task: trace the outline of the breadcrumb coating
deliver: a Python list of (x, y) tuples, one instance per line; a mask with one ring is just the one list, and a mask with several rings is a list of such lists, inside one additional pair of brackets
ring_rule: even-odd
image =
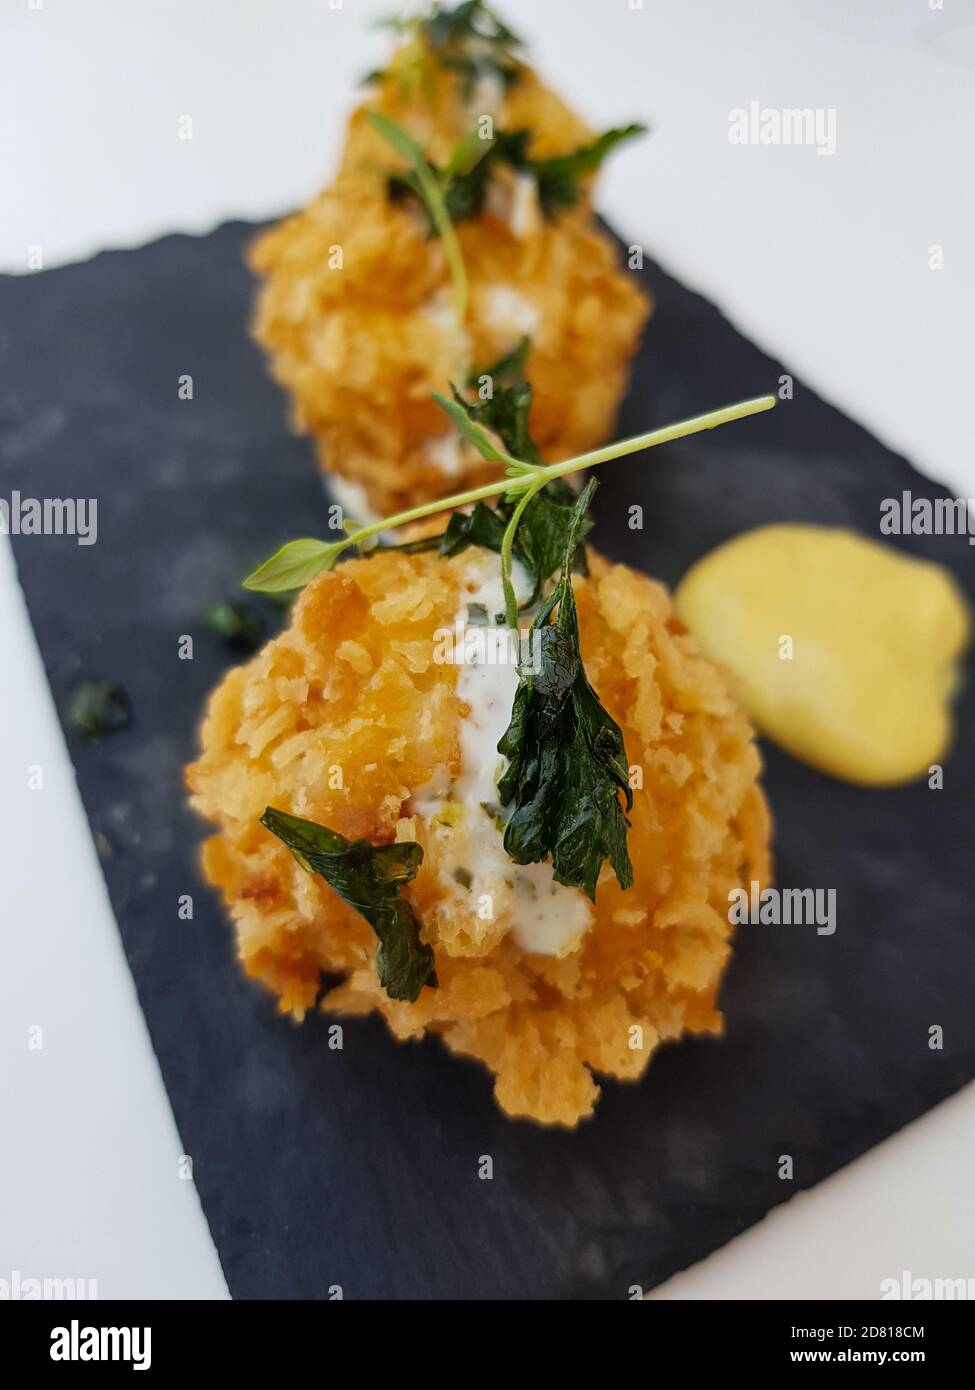
[[(536, 389), (530, 429), (543, 455), (551, 462), (587, 450), (608, 438), (650, 304), (633, 276), (620, 267), (617, 248), (594, 221), (589, 196), (553, 221), (542, 218), (532, 189), (521, 186), (510, 171), (502, 171), (490, 192), (484, 215), (456, 224), (471, 291), (465, 332), (459, 336), (452, 316), (450, 278), (440, 239), (429, 236), (417, 208), (393, 203), (387, 195), (386, 173), (401, 163), (365, 117), (368, 108), (400, 122), (442, 165), (458, 140), (472, 130), (484, 105), (464, 104), (456, 77), (431, 64), (420, 93), (391, 76), (380, 83), (352, 116), (337, 178), (309, 206), (262, 235), (252, 247), (251, 264), (262, 280), (253, 329), (290, 401), (293, 427), (314, 437), (322, 468), (360, 485), (377, 515), (486, 481), (493, 474), (470, 446), (455, 447), (452, 429), (430, 395), (464, 383), (473, 367), (489, 366), (531, 336), (525, 373)], [(593, 133), (524, 66), (494, 113), (498, 129), (531, 128), (533, 158), (564, 153), (590, 140)]]
[[(221, 890), (233, 916), (243, 967), (278, 996), (280, 1009), (300, 1019), (315, 1004), (322, 972), (344, 976), (322, 1007), (345, 1015), (379, 1011), (400, 1040), (438, 1033), (452, 1052), (479, 1059), (494, 1073), (497, 1102), (510, 1115), (571, 1127), (592, 1113), (599, 1092), (595, 1073), (626, 1080), (639, 1078), (659, 1042), (687, 1033), (718, 1033), (722, 1026), (715, 996), (730, 949), (728, 893), (739, 885), (769, 880), (769, 813), (758, 783), (761, 762), (747, 719), (730, 697), (723, 675), (699, 654), (660, 584), (591, 553), (589, 578), (574, 578), (584, 660), (590, 681), (623, 731), (635, 791), (629, 839), (635, 885), (625, 893), (605, 868), (598, 886), (593, 924), (575, 951), (562, 957), (525, 954), (515, 945), (506, 917), (481, 922), (445, 883), (441, 843), (420, 815), (410, 815), (410, 798), (445, 767), (457, 775), (464, 705), (456, 693), (458, 666), (436, 663), (434, 633), (453, 624), (465, 561), (381, 551), (316, 579), (298, 599), (291, 626), (248, 664), (230, 671), (210, 700), (199, 759), (186, 773), (196, 809), (220, 827), (202, 850), (205, 876)], [(393, 1002), (382, 990), (373, 964), (377, 941), (367, 923), (257, 822), (268, 804), (373, 843), (416, 838), (424, 847), (424, 863), (406, 890), (435, 952), (440, 988), (425, 988), (415, 1003)]]

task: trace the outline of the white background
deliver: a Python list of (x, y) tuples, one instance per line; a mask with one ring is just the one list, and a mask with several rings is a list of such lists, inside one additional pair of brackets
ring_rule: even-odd
[[(975, 128), (975, 4), (962, 0), (780, 0), (525, 0), (498, 6), (532, 44), (538, 66), (596, 126), (646, 117), (654, 136), (620, 154), (605, 175), (599, 204), (618, 230), (717, 302), (744, 331), (811, 385), (955, 492), (975, 497), (975, 390), (972, 133)], [(97, 1277), (100, 1296), (223, 1296), (226, 1288), (192, 1184), (178, 1180), (179, 1141), (134, 993), (4, 539), (0, 539), (0, 930), (0, 1275)], [(0, 0), (0, 269), (23, 273), (36, 246), (49, 266), (178, 230), (205, 232), (227, 217), (266, 218), (304, 201), (328, 178), (357, 76), (380, 62), (386, 40), (367, 26), (391, 4), (323, 0)], [(877, 1297), (882, 1277), (975, 1277), (975, 1093), (970, 1089), (657, 1292), (657, 1297)], [(731, 146), (728, 113), (754, 100), (774, 107), (835, 107), (838, 150)], [(27, 792), (28, 767), (44, 767), (44, 792)], [(44, 1050), (27, 1051), (28, 1027), (45, 1028)], [(928, 269), (931, 245), (944, 247), (944, 270)], [(179, 118), (192, 116), (194, 140), (178, 140)]]

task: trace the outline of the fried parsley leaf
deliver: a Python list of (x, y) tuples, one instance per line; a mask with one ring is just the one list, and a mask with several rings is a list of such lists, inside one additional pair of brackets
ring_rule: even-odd
[[(442, 190), (447, 209), (453, 222), (476, 218), (483, 213), (488, 186), (496, 166), (504, 162), (518, 172), (531, 174), (536, 180), (540, 209), (546, 217), (552, 218), (576, 204), (582, 195), (584, 178), (596, 172), (610, 152), (622, 143), (646, 131), (645, 125), (633, 124), (608, 130), (592, 142), (563, 155), (540, 160), (529, 159), (527, 151), (531, 135), (530, 130), (497, 131), (491, 140), (474, 137), (481, 148), (477, 158), (463, 169), (454, 169), (455, 155), (443, 171), (429, 165)], [(429, 235), (437, 235), (438, 228), (414, 173), (390, 175), (388, 181), (389, 196), (396, 201), (415, 194), (426, 211)]]
[[(533, 577), (535, 589), (527, 605), (537, 602), (546, 580), (558, 571), (573, 524), (573, 516), (578, 497), (573, 487), (562, 479), (553, 479), (532, 500), (525, 509), (515, 534), (514, 553)], [(581, 542), (593, 527), (592, 517), (586, 511), (578, 528), (578, 537), (573, 564), (574, 572), (587, 574), (585, 550)], [(501, 502), (504, 514), (509, 516), (514, 506)]]
[(423, 858), (422, 846), (412, 842), (375, 846), (363, 839), (351, 841), (322, 825), (267, 807), (260, 823), (280, 839), (304, 869), (319, 874), (346, 903), (355, 909), (373, 928), (380, 942), (375, 958), (379, 979), (390, 998), (415, 1002), (424, 986), (438, 987), (432, 948), (420, 940), (420, 923), (409, 904), (400, 896), (399, 889), (414, 879)]
[(490, 435), (471, 411), (467, 403), (454, 390), (454, 399), (449, 399), (436, 392), (432, 392), (432, 398), (448, 416), (461, 434), (477, 451), (486, 461), (504, 463), (510, 462), (497, 447)]
[[(391, 202), (401, 203), (410, 198), (417, 199), (425, 216), (427, 236), (441, 236), (444, 216), (452, 223), (477, 217), (483, 209), (490, 174), (492, 141), (472, 132), (458, 142), (446, 166), (440, 168), (427, 158), (418, 145), (408, 153), (413, 166), (406, 171), (387, 174), (387, 192)], [(402, 129), (375, 112), (369, 112), (369, 118), (391, 144), (390, 131)], [(406, 157), (405, 147), (399, 146), (397, 151)]]
[(503, 61), (501, 58), (486, 53), (474, 57), (466, 55), (445, 55), (440, 58), (441, 66), (458, 73), (462, 80), (461, 90), (463, 102), (468, 102), (473, 98), (479, 82), (486, 79), (492, 78), (500, 82), (504, 91), (517, 80), (520, 70), (516, 64)]
[(510, 385), (516, 381), (524, 378), (527, 358), (532, 342), (530, 336), (525, 335), (513, 349), (499, 359), (492, 365), (484, 367), (475, 367), (469, 375), (467, 382), (469, 388), (478, 389), (482, 382), (489, 379), (492, 384), (492, 390), (495, 385)]
[(127, 694), (119, 684), (112, 682), (91, 682), (80, 685), (73, 693), (68, 710), (68, 721), (80, 734), (86, 742), (93, 743), (128, 727), (130, 720), (130, 706)]
[[(627, 847), (628, 823), (618, 796), (622, 790), (628, 811), (633, 803), (622, 733), (588, 682), (581, 657), (577, 611), (571, 583), (572, 562), (585, 525), (595, 480), (577, 498), (565, 541), (559, 585), (537, 615), (531, 630), (536, 669), (522, 671), (509, 726), (497, 747), (510, 763), (498, 786), (502, 805), (513, 807), (504, 832), (504, 850), (513, 861), (522, 865), (551, 857), (555, 879), (561, 883), (582, 888), (593, 901), (603, 861), (608, 860), (622, 889), (632, 887), (633, 873)], [(549, 621), (557, 606), (557, 620)]]
[[(578, 495), (564, 479), (553, 479), (533, 498), (524, 511), (514, 538), (513, 553), (533, 578), (533, 591), (526, 604), (530, 606), (539, 600), (545, 582), (559, 569), (573, 522)], [(467, 403), (455, 390), (454, 409), (463, 408), (469, 420), (498, 435), (511, 455), (525, 463), (542, 464), (542, 457), (529, 432), (528, 420), (533, 394), (530, 384), (519, 380), (508, 386), (498, 385), (495, 377), (492, 397)], [(480, 501), (468, 515), (455, 513), (439, 542), (441, 553), (450, 557), (472, 544), (500, 553), (504, 532), (517, 504), (501, 499), (493, 508)], [(576, 561), (584, 569), (584, 551), (580, 544), (594, 523), (586, 511), (578, 523)]]
[(209, 629), (221, 637), (234, 650), (244, 654), (254, 654), (262, 644), (265, 634), (264, 625), (259, 615), (247, 604), (226, 600), (209, 605), (206, 614), (206, 623)]
[[(519, 37), (481, 0), (463, 0), (453, 8), (436, 3), (425, 18), (395, 16), (382, 22), (382, 27), (418, 37), (423, 41), (441, 67), (457, 73), (462, 80), (462, 95), (465, 102), (471, 98), (480, 78), (499, 79), (506, 89), (519, 75), (520, 70), (515, 53), (524, 46)], [(372, 79), (384, 74), (371, 74)]]
[[(546, 581), (560, 568), (577, 496), (571, 486), (561, 479), (553, 479), (532, 500), (525, 509), (515, 534), (512, 554), (527, 570), (533, 581), (532, 593), (522, 606), (527, 609), (538, 603)], [(387, 548), (413, 554), (435, 550), (449, 559), (473, 545), (500, 555), (504, 534), (517, 504), (501, 500), (493, 507), (482, 501), (476, 503), (469, 513), (454, 512), (445, 531), (437, 535)], [(584, 548), (578, 544), (573, 568), (578, 573), (587, 573)], [(592, 518), (586, 515), (579, 536), (584, 536), (592, 527)]]
[(536, 180), (539, 203), (543, 215), (552, 218), (576, 204), (582, 195), (584, 178), (597, 172), (608, 155), (622, 143), (646, 132), (647, 127), (637, 122), (626, 126), (609, 129), (592, 142), (562, 155), (539, 160), (530, 159), (527, 153), (532, 131), (523, 129), (495, 133), (494, 139), (481, 164), (480, 175), (483, 191), (474, 215), (483, 211), (484, 196), (494, 165), (505, 162), (518, 172), (531, 174)]
[(432, 47), (441, 48), (458, 43), (486, 43), (514, 47), (522, 47), (522, 42), (506, 24), (481, 0), (464, 0), (452, 9), (437, 3), (428, 17), (421, 22), (421, 32)]
[(524, 463), (543, 464), (543, 459), (529, 432), (528, 419), (533, 399), (533, 388), (527, 381), (519, 380), (507, 386), (494, 384), (489, 396), (468, 403), (454, 389), (454, 399), (466, 412), (469, 419), (498, 435), (511, 456)]
[(607, 130), (593, 142), (567, 154), (533, 162), (529, 165), (537, 180), (539, 201), (543, 213), (551, 218), (577, 203), (582, 193), (582, 179), (598, 171), (609, 153), (622, 143), (646, 132), (647, 127), (637, 122), (626, 126)]

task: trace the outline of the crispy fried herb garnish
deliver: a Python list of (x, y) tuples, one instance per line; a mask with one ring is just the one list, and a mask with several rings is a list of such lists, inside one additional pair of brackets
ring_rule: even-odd
[[(545, 582), (559, 569), (574, 518), (577, 494), (563, 479), (553, 479), (527, 504), (514, 537), (514, 553), (533, 578), (533, 591), (527, 606), (537, 602)], [(491, 397), (468, 403), (455, 391), (455, 401), (464, 407), (470, 419), (497, 434), (510, 454), (525, 463), (541, 465), (544, 461), (529, 432), (528, 421), (534, 392), (528, 381), (516, 381), (509, 386), (495, 386)], [(500, 552), (504, 532), (514, 512), (516, 503), (502, 498), (492, 510), (481, 502), (467, 518), (456, 513), (447, 529), (441, 552), (451, 556), (470, 543)], [(592, 527), (592, 519), (585, 511), (577, 527), (577, 560), (584, 570), (584, 551), (580, 544)], [(477, 512), (479, 508), (494, 518), (493, 522)]]
[(423, 848), (413, 841), (376, 846), (363, 839), (351, 841), (322, 825), (267, 807), (260, 823), (280, 839), (304, 869), (319, 874), (339, 896), (372, 926), (380, 942), (376, 955), (377, 974), (390, 998), (415, 1002), (424, 986), (438, 987), (432, 947), (420, 940), (420, 923), (409, 904), (400, 896), (400, 888), (414, 879), (423, 859)]
[[(531, 175), (536, 181), (540, 209), (546, 217), (552, 218), (576, 204), (582, 195), (584, 178), (598, 171), (607, 155), (620, 144), (646, 131), (645, 125), (633, 124), (608, 130), (592, 142), (562, 155), (539, 160), (529, 159), (527, 151), (531, 135), (530, 130), (497, 131), (490, 140), (474, 136), (480, 146), (476, 161), (461, 168), (454, 167), (456, 155), (442, 171), (431, 163), (430, 167), (443, 190), (444, 199), (453, 222), (479, 217), (484, 209), (487, 191), (493, 173), (499, 164), (506, 164), (518, 172)], [(412, 175), (391, 174), (388, 180), (390, 197), (398, 201), (411, 194), (418, 197), (427, 214), (428, 230), (431, 236), (438, 234), (438, 227), (421, 189)]]
[(427, 18), (421, 21), (421, 31), (432, 47), (445, 47), (453, 43), (464, 42), (488, 43), (514, 47), (523, 46), (522, 42), (506, 24), (481, 0), (464, 0), (452, 9), (437, 3)]
[(467, 384), (470, 389), (478, 389), (485, 380), (489, 380), (493, 391), (498, 386), (510, 385), (524, 378), (527, 358), (532, 342), (530, 335), (525, 335), (514, 348), (499, 359), (492, 365), (484, 367), (475, 367), (468, 376)]
[(86, 742), (94, 742), (125, 729), (130, 721), (130, 704), (124, 689), (115, 682), (91, 682), (82, 685), (73, 692), (68, 709), (68, 721), (81, 735)]
[[(530, 607), (540, 598), (545, 582), (560, 568), (578, 497), (571, 485), (557, 477), (546, 484), (526, 506), (514, 536), (513, 553), (533, 579), (533, 591), (523, 606)], [(472, 425), (481, 426), (499, 436), (509, 453), (523, 462), (540, 465), (544, 462), (527, 429), (533, 392), (529, 383), (520, 380), (507, 387), (495, 383), (492, 397), (468, 403), (455, 389), (453, 406), (461, 408)], [(469, 513), (454, 512), (444, 533), (400, 547), (410, 553), (435, 549), (447, 557), (455, 556), (472, 545), (501, 554), (504, 536), (518, 503), (501, 498), (493, 507), (479, 501)], [(587, 512), (579, 522), (575, 567), (585, 574), (585, 552), (581, 542), (594, 524)]]
[[(403, 18), (395, 16), (382, 22), (383, 27), (419, 38), (425, 43), (440, 66), (457, 73), (461, 77), (463, 99), (469, 100), (481, 78), (496, 78), (507, 88), (520, 74), (515, 53), (524, 46), (516, 34), (481, 0), (463, 0), (453, 8), (436, 4), (426, 17)], [(372, 73), (370, 79), (385, 76), (381, 73)]]
[(263, 642), (265, 630), (260, 616), (246, 604), (229, 601), (222, 601), (209, 606), (206, 615), (206, 622), (209, 629), (221, 637), (234, 650), (246, 654), (254, 653)]
[(349, 542), (343, 540), (327, 542), (312, 538), (300, 538), (285, 544), (247, 576), (243, 586), (252, 591), (285, 596), (288, 602), (295, 593), (320, 573), (330, 571)]
[(430, 194), (431, 182), (439, 192), (444, 214), (451, 224), (477, 217), (483, 208), (491, 171), (493, 140), (472, 130), (458, 142), (443, 169), (434, 164), (401, 128), (378, 113), (370, 112), (369, 119), (392, 145), (394, 132), (400, 133), (398, 152), (411, 159), (411, 166), (405, 173), (393, 172), (386, 177), (389, 198), (398, 204), (408, 198), (417, 198), (425, 215), (428, 236), (443, 236), (443, 217)]
[(598, 171), (609, 154), (627, 140), (646, 133), (648, 127), (639, 123), (631, 123), (623, 127), (610, 128), (593, 141), (564, 154), (543, 159), (530, 159), (527, 153), (532, 133), (526, 129), (497, 132), (484, 162), (483, 176), (485, 187), (493, 165), (504, 162), (519, 172), (532, 175), (536, 180), (540, 208), (544, 215), (551, 218), (573, 206), (579, 201), (583, 191), (582, 180)]
[[(529, 608), (538, 601), (545, 583), (558, 569), (561, 563), (577, 497), (571, 486), (560, 479), (554, 479), (539, 492), (526, 507), (515, 534), (513, 552), (532, 578), (534, 589), (522, 607)], [(423, 544), (426, 549), (436, 548), (445, 557), (455, 556), (472, 545), (500, 554), (505, 532), (515, 510), (515, 504), (501, 500), (493, 508), (480, 501), (469, 514), (455, 513), (443, 534)], [(576, 553), (576, 572), (586, 573), (584, 551), (580, 543)], [(592, 527), (592, 519), (586, 515), (580, 535), (586, 534)]]
[[(509, 726), (497, 747), (510, 763), (498, 787), (503, 806), (513, 807), (504, 832), (504, 850), (516, 864), (538, 862), (551, 856), (554, 877), (561, 883), (582, 888), (593, 901), (602, 863), (608, 859), (622, 889), (632, 887), (633, 875), (627, 848), (628, 823), (618, 796), (622, 790), (628, 811), (633, 801), (622, 734), (588, 682), (581, 658), (577, 611), (571, 583), (572, 564), (596, 484), (593, 479), (578, 498), (566, 538), (559, 583), (534, 620), (531, 631), (540, 659), (539, 671), (522, 671)], [(549, 621), (557, 606), (558, 617)]]
[[(459, 143), (446, 167), (441, 170), (427, 159), (428, 166), (440, 185), (447, 214), (452, 222), (471, 219), (478, 216), (483, 207), (490, 175), (490, 140), (480, 140), (475, 134), (473, 144), (468, 137)], [(410, 196), (419, 199), (427, 218), (427, 231), (429, 236), (441, 235), (438, 224), (425, 193), (414, 170), (404, 174), (391, 173), (386, 181), (390, 200), (400, 203)]]
[(507, 386), (495, 384), (489, 396), (468, 402), (454, 389), (454, 399), (465, 411), (469, 420), (484, 427), (500, 437), (509, 454), (523, 462), (542, 465), (542, 457), (529, 432), (528, 421), (533, 399), (533, 389), (529, 382), (520, 379)]
[(576, 204), (582, 193), (582, 179), (598, 171), (609, 153), (622, 143), (636, 136), (646, 133), (647, 127), (638, 123), (632, 123), (624, 127), (609, 129), (590, 144), (563, 155), (531, 162), (530, 168), (537, 181), (539, 201), (543, 213), (550, 218)]
[(518, 78), (520, 69), (517, 64), (500, 60), (489, 54), (483, 54), (475, 57), (468, 55), (445, 55), (440, 58), (441, 66), (458, 73), (462, 80), (462, 99), (468, 103), (474, 95), (479, 82), (487, 78), (499, 80), (505, 90)]

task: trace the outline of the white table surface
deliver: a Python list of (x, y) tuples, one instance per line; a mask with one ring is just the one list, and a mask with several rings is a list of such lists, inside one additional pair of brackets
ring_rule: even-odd
[[(719, 304), (744, 332), (786, 362), (798, 376), (960, 495), (975, 496), (974, 190), (970, 170), (975, 111), (975, 2), (967, 0), (681, 0), (510, 0), (499, 7), (532, 44), (538, 66), (595, 125), (649, 117), (654, 136), (617, 157), (602, 181), (601, 208), (618, 229)], [(227, 1288), (192, 1184), (178, 1178), (179, 1140), (125, 960), (5, 540), (0, 537), (0, 923), (0, 1275), (97, 1278), (99, 1297), (224, 1297)], [(302, 202), (327, 178), (358, 75), (377, 64), (385, 40), (367, 27), (389, 0), (4, 0), (0, 12), (0, 269), (22, 274), (36, 245), (47, 267), (177, 230), (205, 232), (227, 217), (266, 218)], [(975, 1089), (970, 1088), (656, 1292), (654, 1297), (877, 1297), (883, 1277), (975, 1277)], [(827, 158), (809, 148), (729, 145), (728, 112), (755, 99), (764, 106), (836, 108), (837, 150)], [(44, 790), (28, 791), (28, 767), (43, 766)], [(944, 270), (928, 269), (930, 245), (944, 246)], [(44, 1049), (28, 1049), (30, 1026), (44, 1027)], [(182, 115), (193, 117), (193, 141), (177, 138)]]

